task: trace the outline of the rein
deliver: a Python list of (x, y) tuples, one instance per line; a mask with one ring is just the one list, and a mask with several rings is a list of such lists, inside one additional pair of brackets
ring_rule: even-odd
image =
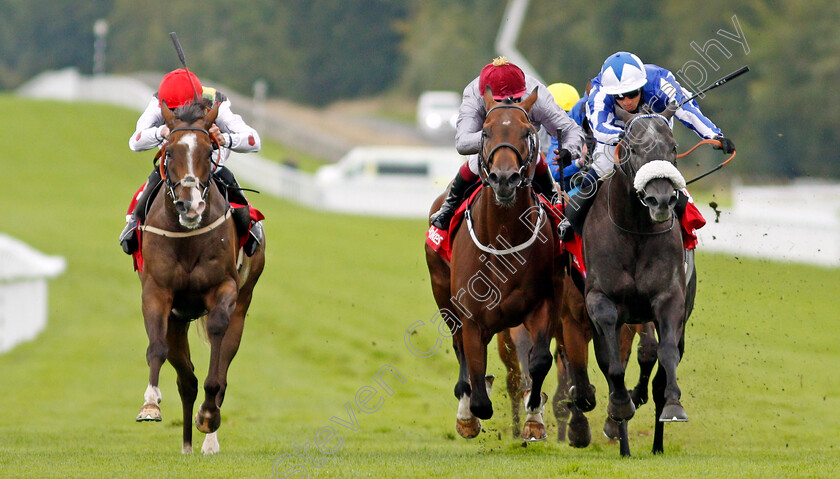
[[(712, 169), (703, 174), (698, 176), (691, 180), (686, 182), (687, 185), (707, 176), (717, 171), (730, 162), (734, 157), (735, 157), (736, 153), (733, 149), (733, 151), (729, 158)], [(695, 150), (695, 149), (704, 144), (710, 144), (715, 145), (720, 148), (722, 145), (720, 141), (711, 139), (707, 139), (699, 142), (693, 147), (687, 151), (681, 154), (677, 154), (677, 158), (681, 158), (686, 156)]]

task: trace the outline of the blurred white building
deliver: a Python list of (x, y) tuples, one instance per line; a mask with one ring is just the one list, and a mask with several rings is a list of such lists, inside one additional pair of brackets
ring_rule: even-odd
[(0, 353), (9, 350), (18, 343), (34, 339), (46, 326), (48, 309), (48, 280), (57, 276), (64, 272), (66, 265), (64, 257), (44, 255), (22, 242), (6, 235), (0, 233)]

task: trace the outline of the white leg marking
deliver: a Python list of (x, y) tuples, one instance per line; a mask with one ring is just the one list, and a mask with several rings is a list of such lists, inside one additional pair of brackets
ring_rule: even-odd
[(457, 416), (457, 420), (467, 421), (472, 420), (474, 416), (473, 415), (470, 409), (470, 396), (464, 393), (459, 400), (459, 406)]
[(220, 450), (220, 446), (217, 437), (217, 432), (206, 434), (201, 450), (203, 454), (217, 454)]
[(526, 421), (533, 421), (538, 423), (543, 424), (543, 415), (546, 401), (547, 397), (545, 394), (541, 394), (541, 404), (537, 409), (533, 410), (529, 409), (527, 406), (531, 395), (530, 391), (525, 398), (525, 405), (527, 414)]
[(191, 444), (186, 444), (185, 442), (182, 446), (182, 454), (192, 454), (193, 452), (193, 448)]
[(150, 404), (159, 405), (162, 400), (162, 396), (159, 387), (148, 385), (144, 395), (145, 404)]

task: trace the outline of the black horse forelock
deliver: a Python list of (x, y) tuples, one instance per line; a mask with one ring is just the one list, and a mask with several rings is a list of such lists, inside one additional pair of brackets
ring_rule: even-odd
[(204, 102), (200, 101), (181, 106), (174, 110), (173, 112), (176, 118), (186, 123), (191, 124), (205, 117), (207, 112), (206, 106)]

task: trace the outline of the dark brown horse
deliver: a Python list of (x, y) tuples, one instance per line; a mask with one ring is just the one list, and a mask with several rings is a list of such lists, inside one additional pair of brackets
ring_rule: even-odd
[(619, 350), (618, 334), (623, 323), (635, 324), (653, 321), (659, 337), (658, 356), (659, 365), (652, 387), (657, 419), (653, 447), (653, 453), (662, 453), (662, 423), (688, 420), (681, 403), (676, 371), (684, 350), (685, 324), (693, 306), (693, 272), (686, 281), (685, 256), (680, 229), (674, 208), (677, 202), (677, 191), (686, 185), (676, 166), (676, 144), (669, 123), (676, 109), (672, 106), (663, 113), (634, 115), (617, 108), (616, 115), (626, 123), (626, 135), (616, 150), (619, 163), (615, 171), (600, 188), (584, 225), (582, 238), (587, 274), (585, 282), (585, 302), (594, 326), (594, 342), (597, 361), (610, 387), (608, 415), (620, 424), (621, 455), (630, 455), (626, 423), (634, 415), (635, 407), (624, 382), (624, 367)]
[[(553, 361), (549, 347), (552, 334), (552, 313), (558, 284), (554, 282), (554, 240), (556, 233), (537, 202), (528, 180), (532, 176), (538, 150), (535, 130), (528, 115), (537, 98), (536, 89), (519, 104), (495, 102), (489, 89), (483, 94), (487, 112), (480, 151), (481, 177), (487, 186), (469, 207), (463, 224), (452, 237), (452, 259), (450, 265), (426, 245), (426, 255), (435, 299), (453, 334), (453, 344), (460, 367), (454, 395), (460, 401), (455, 429), (465, 438), (475, 437), (481, 430), (479, 419), (489, 419), (493, 413), (486, 376), (487, 346), (494, 334), (523, 323), (534, 346), (529, 350), (530, 372), (533, 383), (530, 396), (526, 400), (527, 417), (524, 434), (530, 439), (540, 440), (546, 437), (542, 414), (547, 396), (540, 390)], [(431, 212), (436, 212), (442, 200), (441, 195), (432, 207)]]
[(148, 385), (137, 421), (161, 421), (159, 375), (163, 363), (168, 359), (177, 373), (177, 382), (183, 410), (183, 453), (192, 453), (192, 413), (198, 390), (198, 383), (191, 360), (187, 334), (191, 320), (206, 316), (205, 326), (211, 349), (209, 371), (204, 384), (205, 398), (195, 417), (196, 427), (206, 435), (202, 448), (202, 453), (211, 454), (220, 451), (215, 432), (221, 424), (220, 408), (225, 397), (228, 367), (239, 347), (246, 313), (250, 304), (253, 289), (263, 269), (265, 259), (264, 244), (250, 259), (239, 252), (239, 243), (229, 204), (216, 183), (211, 180), (212, 139), (208, 132), (218, 113), (218, 104), (206, 114), (204, 106), (197, 102), (172, 112), (163, 104), (162, 114), (171, 132), (163, 151), (161, 163), (164, 190), (153, 200), (145, 224), (141, 228), (144, 266), (139, 274), (142, 286), (142, 307), (149, 344), (146, 355), (150, 371)]

